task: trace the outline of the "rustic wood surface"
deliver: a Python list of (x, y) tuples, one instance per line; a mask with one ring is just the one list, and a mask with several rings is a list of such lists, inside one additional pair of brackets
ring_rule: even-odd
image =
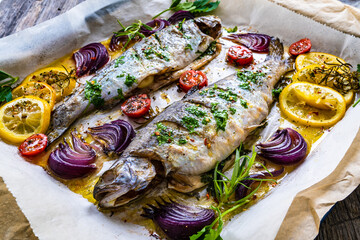
[[(2, 0), (0, 3), (0, 38), (4, 37), (47, 20), (65, 12), (85, 0)], [(344, 200), (337, 203), (323, 220), (321, 224), (319, 234), (316, 238), (317, 240), (324, 239), (329, 240), (336, 239), (360, 239), (360, 185), (355, 191)], [(343, 0), (341, 1), (356, 7), (360, 7), (360, 1), (356, 0)], [(12, 215), (10, 211), (7, 215)]]

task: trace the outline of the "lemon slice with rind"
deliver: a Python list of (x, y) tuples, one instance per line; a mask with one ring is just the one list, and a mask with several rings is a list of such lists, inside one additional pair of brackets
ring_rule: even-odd
[(0, 136), (2, 139), (15, 144), (23, 142), (27, 138), (34, 134), (39, 133), (44, 133), (47, 129), (49, 125), (51, 112), (50, 105), (44, 100), (34, 96), (29, 95), (29, 96), (20, 97), (13, 100), (3, 105), (0, 109)]

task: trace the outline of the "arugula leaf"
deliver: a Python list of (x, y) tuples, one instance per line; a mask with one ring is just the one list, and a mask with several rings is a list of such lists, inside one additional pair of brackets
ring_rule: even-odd
[(96, 107), (100, 107), (104, 104), (104, 100), (101, 96), (102, 89), (100, 84), (95, 80), (91, 81), (92, 82), (87, 81), (84, 92), (85, 96), (85, 99), (89, 100), (89, 104), (91, 103)]
[(0, 102), (8, 102), (12, 100), (12, 90), (11, 85), (16, 82), (17, 82), (19, 78), (18, 77), (14, 77), (9, 74), (4, 72), (0, 70)]

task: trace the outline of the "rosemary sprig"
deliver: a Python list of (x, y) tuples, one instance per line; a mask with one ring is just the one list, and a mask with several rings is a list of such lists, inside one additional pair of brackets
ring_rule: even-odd
[(329, 67), (318, 67), (313, 69), (313, 74), (324, 74), (324, 77), (320, 80), (319, 84), (328, 86), (333, 87), (337, 90), (343, 94), (345, 94), (351, 90), (355, 90), (356, 91), (360, 89), (360, 85), (359, 83), (360, 77), (360, 73), (357, 71), (351, 71), (352, 65), (348, 63), (345, 63), (337, 59), (338, 63), (324, 63)]
[(142, 27), (148, 30), (153, 30), (153, 28), (141, 22), (143, 21), (139, 20), (136, 22), (127, 27), (126, 27), (118, 20), (119, 25), (123, 28), (119, 31), (115, 33), (117, 37), (123, 36), (127, 36), (129, 38), (123, 47), (124, 50), (131, 40), (138, 38), (144, 38), (145, 36), (142, 32), (141, 34), (141, 29)]
[[(217, 212), (217, 218), (210, 225), (206, 226), (201, 230), (197, 233), (191, 236), (189, 240), (195, 240), (199, 239), (208, 240), (217, 240), (221, 239), (220, 234), (223, 228), (223, 218), (230, 213), (241, 207), (249, 202), (251, 197), (257, 192), (261, 185), (262, 181), (276, 181), (272, 179), (253, 179), (248, 177), (250, 172), (251, 168), (255, 162), (256, 156), (255, 148), (253, 148), (253, 152), (251, 158), (247, 155), (240, 156), (241, 146), (236, 150), (234, 167), (231, 178), (229, 178), (219, 171), (219, 165), (222, 163), (217, 163), (215, 168), (213, 177), (213, 181), (215, 192), (215, 197), (218, 202), (218, 206), (212, 206), (212, 209)], [(237, 187), (239, 184), (243, 185), (248, 188), (241, 182), (245, 180), (255, 180), (261, 182), (255, 189), (242, 199), (236, 200), (232, 200)], [(225, 209), (225, 211), (221, 212), (222, 209)]]

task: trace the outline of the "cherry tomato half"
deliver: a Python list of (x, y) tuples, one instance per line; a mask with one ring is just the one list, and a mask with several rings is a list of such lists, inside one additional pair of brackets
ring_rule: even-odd
[(250, 64), (253, 60), (253, 55), (252, 51), (247, 48), (243, 46), (233, 46), (231, 47), (230, 47), (227, 53), (227, 60), (230, 64), (241, 65), (245, 65)]
[(289, 52), (290, 54), (295, 56), (299, 55), (303, 53), (309, 52), (312, 46), (310, 39), (306, 38), (304, 38), (292, 44), (291, 45), (289, 48)]
[(200, 90), (203, 87), (208, 85), (208, 80), (206, 76), (203, 72), (194, 70), (188, 70), (180, 76), (179, 83), (181, 88), (184, 92), (188, 92), (191, 88), (197, 85)]
[(137, 118), (141, 117), (149, 112), (151, 104), (151, 100), (148, 96), (147, 94), (140, 94), (131, 97), (124, 102), (121, 107), (121, 110), (128, 116), (133, 118)]
[(44, 151), (47, 145), (48, 141), (48, 139), (46, 135), (44, 134), (34, 134), (25, 140), (18, 148), (21, 154), (25, 156), (33, 156), (38, 154)]

